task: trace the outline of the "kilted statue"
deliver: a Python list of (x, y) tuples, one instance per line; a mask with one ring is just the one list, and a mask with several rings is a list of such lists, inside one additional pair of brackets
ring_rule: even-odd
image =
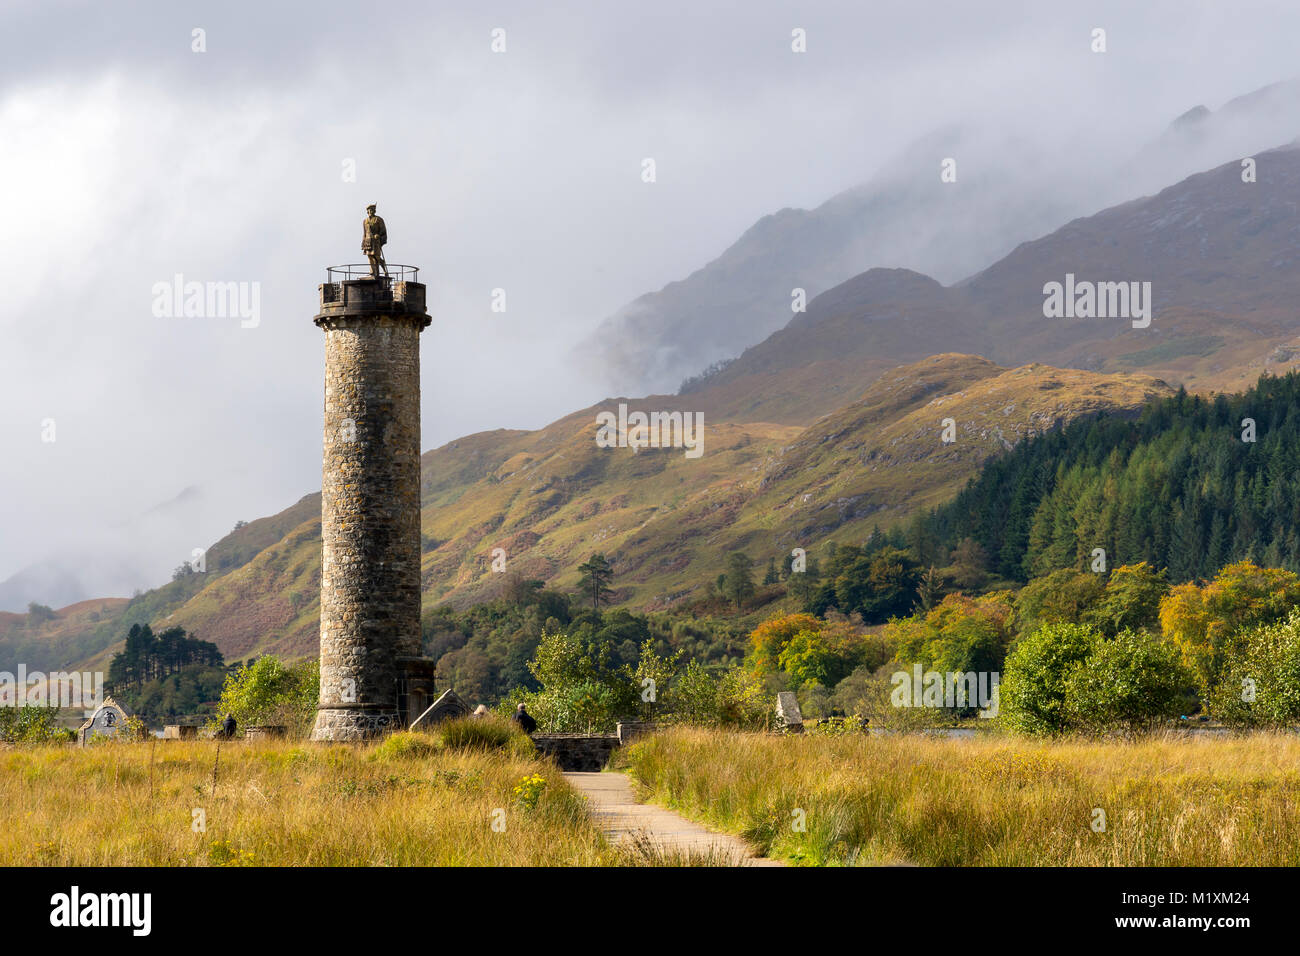
[(389, 274), (382, 250), (387, 240), (386, 229), (384, 220), (375, 214), (376, 204), (371, 204), (366, 207), (367, 217), (363, 223), (363, 233), (362, 250), (368, 257), (372, 278), (378, 279), (381, 267), (386, 278)]

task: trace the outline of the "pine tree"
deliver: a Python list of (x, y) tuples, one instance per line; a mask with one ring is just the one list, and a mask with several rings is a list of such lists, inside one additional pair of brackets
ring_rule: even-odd
[(612, 577), (612, 569), (604, 554), (598, 553), (593, 555), (585, 563), (579, 566), (578, 570), (582, 576), (582, 589), (591, 595), (593, 610), (598, 611), (601, 602), (609, 592), (608, 583)]

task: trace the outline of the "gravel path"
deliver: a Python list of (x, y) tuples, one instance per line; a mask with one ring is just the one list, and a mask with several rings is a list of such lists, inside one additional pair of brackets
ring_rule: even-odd
[(617, 772), (567, 772), (563, 775), (572, 787), (587, 798), (592, 819), (612, 843), (634, 842), (639, 834), (667, 852), (720, 856), (738, 866), (784, 866), (782, 862), (754, 856), (752, 849), (739, 837), (714, 832), (671, 811), (657, 806), (637, 802), (631, 781), (626, 774)]

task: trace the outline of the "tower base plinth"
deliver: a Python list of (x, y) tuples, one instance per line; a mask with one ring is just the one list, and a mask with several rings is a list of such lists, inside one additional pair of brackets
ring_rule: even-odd
[(332, 741), (339, 742), (367, 740), (403, 728), (400, 714), (395, 710), (326, 707), (318, 710), (311, 739), (317, 741)]

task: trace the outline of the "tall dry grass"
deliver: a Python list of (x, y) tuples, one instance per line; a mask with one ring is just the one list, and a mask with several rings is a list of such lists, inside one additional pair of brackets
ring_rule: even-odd
[[(436, 739), (406, 733), (379, 745), (326, 745), (278, 741), (222, 743), (218, 762), (216, 741), (170, 741), (104, 744), (82, 749), (64, 745), (21, 746), (0, 750), (0, 865), (276, 865), (482, 865), (487, 866), (594, 865), (636, 862), (609, 847), (588, 821), (583, 800), (567, 787), (555, 765), (525, 756), (509, 746), (499, 749), (445, 747)], [(546, 781), (535, 808), (526, 808), (513, 788), (535, 773)], [(493, 831), (494, 810), (504, 810), (505, 832)], [(196, 832), (194, 810), (203, 810), (206, 831)]]
[[(772, 856), (814, 865), (867, 864), (1059, 866), (1248, 866), (1300, 864), (1300, 737), (1271, 735), (1215, 739), (1157, 738), (1125, 743), (1081, 741), (1045, 742), (905, 736), (780, 737), (682, 728), (639, 741), (619, 755), (649, 799), (749, 839)], [(1105, 830), (1097, 831), (1097, 808), (1105, 812)], [(805, 832), (794, 829), (802, 815)]]

